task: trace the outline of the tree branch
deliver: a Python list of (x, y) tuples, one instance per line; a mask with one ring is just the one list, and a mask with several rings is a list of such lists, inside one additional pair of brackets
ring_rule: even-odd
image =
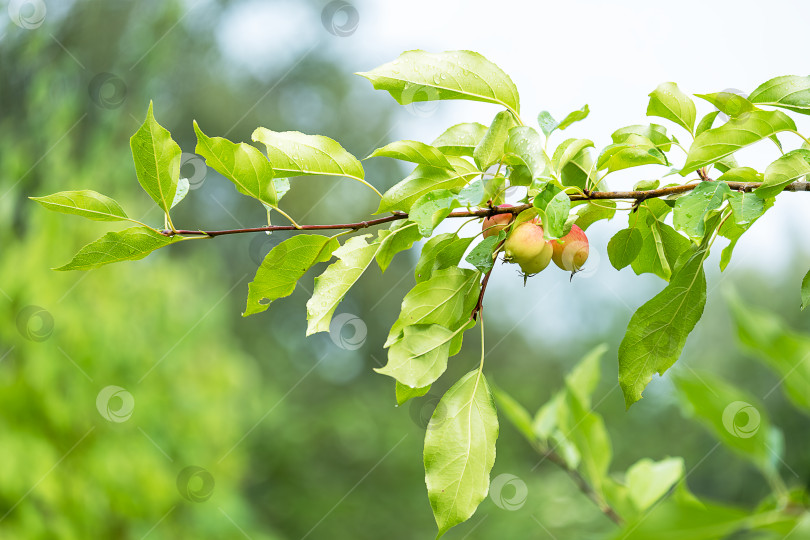
[[(298, 227), (291, 225), (273, 225), (261, 227), (219, 230), (206, 231), (202, 230), (164, 230), (160, 231), (164, 236), (185, 235), (199, 235), (211, 237), (234, 234), (257, 232), (281, 231), (340, 230), (357, 230), (394, 221), (407, 219), (409, 215), (404, 212), (394, 212), (392, 215), (371, 220), (352, 223), (317, 225), (303, 225)], [(619, 200), (628, 199), (640, 202), (648, 199), (664, 197), (691, 191), (699, 184), (684, 184), (676, 186), (661, 188), (645, 191), (595, 191), (583, 190), (583, 194), (576, 193), (569, 195), (571, 201), (604, 200)], [(517, 214), (532, 207), (531, 203), (505, 208), (492, 207), (474, 210), (451, 212), (447, 217), (454, 218), (487, 217), (498, 214), (508, 213)], [(730, 189), (737, 191), (749, 192), (761, 186), (763, 183), (726, 182)], [(795, 182), (785, 186), (784, 191), (810, 191), (810, 182)]]

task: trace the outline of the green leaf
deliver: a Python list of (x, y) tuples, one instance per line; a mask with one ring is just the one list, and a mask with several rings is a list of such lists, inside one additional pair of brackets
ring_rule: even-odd
[(717, 117), (720, 113), (720, 111), (713, 111), (706, 114), (700, 121), (695, 131), (695, 136), (699, 135), (705, 131), (711, 129)]
[(801, 285), (801, 310), (803, 311), (807, 306), (810, 302), (810, 272), (809, 270), (802, 280)]
[[(450, 160), (456, 170), (441, 169), (422, 165), (417, 166), (412, 173), (404, 179), (387, 190), (384, 194), (376, 214), (399, 210), (407, 213), (413, 204), (422, 196), (432, 191), (444, 189), (461, 189), (472, 178), (481, 174), (461, 158), (455, 158)], [(461, 162), (467, 163), (466, 169)]]
[(420, 388), (412, 388), (397, 381), (395, 383), (395, 395), (398, 407), (402, 405), (411, 399), (423, 396), (431, 389), (430, 385)]
[(447, 391), (434, 412), (426, 431), (424, 453), (425, 478), (430, 502), (439, 531), (438, 538), (452, 527), (469, 519), (486, 496), (489, 488), (489, 475), (495, 459), (495, 445), (499, 429), (496, 411), (491, 391), (483, 374), (476, 369), (463, 377)]
[(623, 142), (607, 146), (601, 152), (597, 161), (597, 170), (607, 169), (611, 172), (637, 166), (652, 164), (665, 165), (669, 164), (665, 155), (647, 138), (639, 135), (629, 134)]
[(607, 251), (611, 264), (618, 270), (630, 265), (636, 258), (640, 252), (643, 244), (643, 238), (641, 232), (635, 228), (621, 229), (612, 237), (607, 246)]
[(168, 214), (176, 193), (180, 170), (181, 150), (178, 144), (172, 139), (169, 131), (156, 122), (153, 113), (153, 106), (151, 100), (146, 118), (139, 130), (129, 139), (138, 180), (143, 188), (158, 205)]
[(698, 375), (693, 372), (690, 376), (680, 375), (673, 378), (685, 408), (706, 426), (724, 445), (750, 460), (767, 474), (775, 474), (775, 462), (779, 457), (771, 448), (777, 447), (775, 441), (780, 436), (770, 425), (765, 409), (755, 397), (735, 387), (711, 373), (702, 372)]
[(719, 92), (708, 94), (694, 94), (698, 97), (707, 101), (716, 107), (719, 111), (732, 118), (736, 118), (745, 113), (755, 110), (761, 110), (756, 107), (745, 97), (735, 93), (729, 92)]
[(196, 153), (205, 158), (207, 164), (235, 184), (238, 191), (243, 194), (254, 198), (272, 207), (278, 206), (278, 198), (273, 181), (274, 172), (270, 164), (262, 153), (254, 147), (244, 143), (234, 143), (226, 139), (218, 137), (208, 138), (194, 121), (194, 128), (197, 138)]
[(613, 143), (617, 144), (626, 142), (631, 135), (641, 136), (650, 141), (661, 151), (668, 151), (671, 149), (672, 141), (667, 135), (665, 127), (657, 124), (651, 124), (647, 125), (633, 125), (625, 127), (615, 131), (611, 136)]
[(188, 178), (179, 178), (177, 188), (175, 195), (170, 208), (173, 208), (186, 197), (190, 189), (190, 184)]
[(450, 353), (451, 340), (464, 329), (464, 325), (455, 331), (453, 331), (438, 324), (423, 325), (419, 323), (403, 327), (403, 337), (391, 345), (388, 354), (388, 362), (384, 367), (373, 369), (378, 373), (392, 377), (401, 383), (412, 388), (420, 388), (430, 385), (444, 373)]
[(404, 296), (400, 315), (392, 327), (384, 346), (389, 347), (399, 339), (407, 326), (416, 324), (425, 325), (437, 324), (454, 331), (469, 320), (472, 309), (478, 300), (480, 272), (450, 266), (449, 268), (434, 271), (430, 279), (419, 283)]
[(479, 123), (461, 123), (448, 128), (446, 131), (433, 141), (432, 145), (440, 150), (447, 155), (467, 156), (472, 157), (474, 150), (489, 128)]
[(498, 410), (506, 416), (506, 417), (515, 427), (528, 441), (533, 442), (537, 439), (532, 426), (532, 417), (525, 408), (510, 395), (503, 390), (493, 385), (492, 388)]
[(661, 181), (657, 180), (643, 180), (636, 183), (633, 187), (633, 191), (646, 191), (653, 190), (659, 187)]
[(600, 200), (595, 203), (589, 202), (579, 205), (576, 212), (577, 217), (575, 222), (581, 229), (586, 230), (589, 226), (598, 221), (612, 219), (616, 211), (616, 205), (615, 201), (605, 200)]
[(64, 191), (41, 197), (29, 197), (47, 209), (67, 214), (78, 215), (96, 221), (120, 221), (129, 219), (125, 212), (116, 201), (106, 196), (91, 190), (82, 190), (78, 191)]
[(751, 102), (759, 104), (780, 107), (802, 114), (810, 114), (810, 77), (789, 75), (774, 78), (764, 83), (755, 89), (748, 98)]
[(762, 198), (773, 197), (777, 195), (789, 184), (810, 173), (810, 150), (802, 149), (797, 149), (783, 155), (768, 166), (765, 171), (763, 185), (755, 189), (753, 193)]
[(419, 50), (403, 52), (398, 59), (378, 67), (367, 73), (357, 73), (371, 82), (375, 89), (388, 91), (397, 102), (403, 105), (421, 101), (459, 99), (492, 103), (501, 105), (519, 115), (519, 98), (517, 89), (509, 76), (497, 66), (479, 54), (471, 51), (451, 51), (434, 54)]
[(466, 258), (466, 261), (477, 268), (480, 272), (485, 273), (492, 269), (495, 261), (493, 254), (495, 249), (506, 237), (506, 233), (502, 231), (497, 235), (489, 236), (477, 244)]
[(540, 127), (546, 138), (554, 131), (556, 130), (559, 124), (552, 116), (549, 111), (541, 111), (538, 115), (537, 120)]
[(442, 233), (429, 239), (422, 249), (421, 255), (415, 269), (415, 279), (417, 283), (428, 281), (436, 271), (458, 265), (465, 252), (474, 238), (461, 238), (453, 233)]
[(525, 126), (518, 126), (510, 129), (504, 149), (506, 155), (504, 161), (510, 165), (524, 165), (530, 172), (532, 178), (538, 178), (543, 174), (546, 168), (546, 161), (543, 154), (543, 145), (539, 134), (532, 128)]
[(705, 222), (708, 216), (722, 205), (725, 199), (732, 194), (726, 182), (703, 181), (694, 189), (676, 200), (673, 212), (673, 223), (676, 229), (684, 231), (691, 237), (703, 237), (705, 230)]
[(365, 159), (373, 157), (387, 157), (396, 159), (434, 167), (451, 169), (452, 166), (445, 156), (438, 148), (421, 142), (408, 140), (402, 140), (393, 142), (383, 147), (377, 149)]
[(453, 209), (461, 206), (457, 199), (457, 194), (447, 189), (439, 189), (441, 190), (432, 191), (421, 196), (413, 204), (410, 210), (409, 219), (417, 224), (419, 232), (422, 236), (430, 236), (435, 228), (448, 216)]
[(387, 268), (396, 254), (402, 251), (410, 249), (416, 241), (420, 240), (422, 236), (416, 224), (411, 221), (402, 221), (393, 223), (390, 228), (386, 230), (381, 230), (378, 235), (380, 245), (375, 257), (380, 268), (384, 273)]
[(652, 199), (646, 201), (628, 220), (631, 228), (637, 228), (642, 234), (642, 248), (637, 258), (632, 262), (631, 267), (637, 275), (644, 273), (652, 273), (667, 281), (671, 278), (672, 268), (680, 255), (690, 246), (690, 241), (662, 221), (671, 208), (664, 202), (657, 199)]
[(486, 133), (474, 150), (473, 155), (475, 162), (480, 170), (485, 171), (494, 164), (500, 162), (504, 154), (504, 146), (509, 135), (509, 131), (515, 124), (513, 115), (505, 110), (497, 113)]
[(735, 167), (737, 168), (732, 168), (723, 173), (716, 181), (731, 182), (761, 182), (764, 180), (764, 176), (751, 167)]
[(559, 238), (565, 234), (564, 230), (571, 206), (571, 202), (569, 196), (557, 186), (549, 183), (545, 185), (541, 191), (536, 195), (533, 201), (533, 205), (537, 210), (541, 218), (546, 239), (552, 239)]
[(567, 115), (556, 127), (555, 129), (564, 130), (575, 122), (583, 120), (587, 117), (590, 111), (587, 104), (580, 109), (572, 112)]
[(54, 269), (59, 271), (74, 270), (88, 270), (112, 263), (128, 260), (138, 260), (144, 258), (153, 251), (170, 244), (185, 239), (177, 236), (169, 237), (165, 236), (148, 227), (133, 227), (117, 232), (110, 232), (83, 247), (69, 263)]
[[(730, 292), (727, 296), (727, 301), (740, 343), (777, 374), (783, 390), (792, 403), (806, 414), (810, 414), (810, 363), (806, 360), (810, 354), (810, 336), (791, 330), (782, 318), (774, 313), (753, 307), (742, 302), (738, 295)], [(803, 303), (807, 301), (805, 283), (807, 278), (802, 283)]]
[(672, 121), (683, 127), (692, 134), (696, 116), (696, 111), (694, 103), (691, 98), (680, 90), (675, 82), (661, 83), (653, 92), (649, 94), (650, 98), (646, 114), (649, 116), (655, 116), (667, 119)]
[(643, 512), (649, 508), (665, 495), (678, 482), (684, 477), (685, 469), (683, 458), (682, 457), (667, 458), (657, 462), (647, 458), (641, 459), (628, 469), (626, 479), (629, 496), (636, 509)]
[(289, 296), (294, 290), (297, 282), (315, 264), (328, 261), (339, 246), (337, 239), (313, 234), (300, 234), (292, 237), (282, 242), (268, 253), (259, 267), (252, 282), (248, 286), (247, 306), (243, 316), (264, 312), (274, 300)]
[(481, 178), (477, 178), (461, 189), (455, 199), (463, 206), (477, 206), (485, 203), (486, 187)]
[(319, 277), (315, 278), (315, 285), (313, 295), (307, 303), (307, 316), (308, 324), (306, 336), (319, 332), (328, 331), (332, 316), (338, 304), (371, 263), (379, 247), (379, 240), (368, 245), (366, 238), (372, 236), (367, 234), (349, 238), (344, 245), (339, 248), (333, 253), (339, 260), (328, 267)]
[(567, 139), (558, 145), (552, 157), (552, 165), (555, 171), (559, 172), (563, 170), (566, 165), (585, 149), (594, 146), (593, 142), (587, 139)]
[(715, 128), (705, 131), (696, 137), (689, 150), (686, 163), (679, 173), (684, 176), (702, 167), (715, 162), (745, 147), (777, 133), (797, 129), (792, 119), (780, 111), (752, 111)]
[(739, 225), (750, 225), (757, 219), (762, 216), (766, 209), (766, 201), (750, 192), (733, 192), (728, 195), (735, 223)]
[(265, 144), (268, 159), (276, 176), (285, 177), (311, 175), (344, 176), (358, 181), (371, 187), (364, 179), (364, 170), (358, 159), (343, 148), (339, 143), (325, 136), (304, 134), (296, 131), (276, 132), (259, 126), (252, 134), (252, 141)]
[(654, 373), (661, 375), (677, 360), (689, 334), (701, 317), (706, 299), (706, 284), (703, 263), (708, 255), (708, 245), (711, 234), (719, 221), (719, 215), (707, 229), (707, 233), (702, 244), (683, 253), (676, 264), (670, 283), (658, 294), (638, 309), (631, 319), (619, 349), (619, 381), (625, 397), (625, 403), (628, 408), (642, 397), (642, 392), (651, 380)]

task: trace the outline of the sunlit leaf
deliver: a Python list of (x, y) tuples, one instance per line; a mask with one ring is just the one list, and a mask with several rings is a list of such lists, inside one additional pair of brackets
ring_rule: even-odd
[(432, 142), (432, 146), (437, 148), (447, 155), (467, 156), (472, 157), (474, 150), (489, 128), (479, 123), (462, 123), (453, 126), (448, 129)]
[(399, 252), (410, 249), (416, 241), (420, 240), (422, 236), (418, 228), (414, 222), (410, 221), (400, 221), (395, 223), (388, 229), (379, 231), (380, 246), (375, 256), (380, 269), (384, 272), (390, 264), (394, 256)]
[(618, 271), (631, 264), (636, 258), (640, 252), (643, 245), (643, 238), (641, 232), (635, 228), (621, 229), (612, 237), (607, 246), (607, 251), (610, 262)]
[(655, 116), (664, 118), (672, 121), (685, 128), (689, 133), (693, 132), (696, 114), (695, 105), (691, 98), (680, 90), (676, 83), (670, 82), (660, 84), (653, 92), (649, 94), (650, 98), (647, 110), (647, 116)]
[(125, 212), (116, 201), (106, 196), (91, 190), (81, 190), (77, 191), (64, 191), (41, 197), (29, 197), (47, 209), (62, 213), (77, 215), (96, 221), (120, 221), (129, 219)]
[(757, 87), (750, 95), (748, 99), (754, 103), (781, 107), (802, 114), (810, 114), (810, 77), (789, 75), (774, 78)]
[(515, 124), (514, 118), (512, 114), (506, 111), (502, 111), (496, 114), (496, 115), (487, 131), (474, 150), (473, 155), (475, 162), (480, 170), (485, 171), (492, 165), (501, 161), (504, 155), (504, 146), (509, 135), (509, 131)]
[(184, 239), (177, 236), (167, 237), (147, 227), (133, 227), (117, 232), (109, 232), (97, 240), (83, 247), (69, 263), (54, 269), (59, 271), (74, 270), (88, 270), (112, 263), (128, 260), (138, 260), (145, 257), (155, 250)]
[(168, 214), (176, 193), (180, 170), (181, 150), (178, 144), (173, 140), (169, 131), (157, 123), (153, 114), (153, 106), (151, 101), (145, 121), (134, 135), (129, 139), (135, 166), (136, 172), (139, 183), (155, 202)]
[(754, 193), (762, 199), (775, 196), (782, 191), (784, 187), (810, 173), (810, 150), (802, 149), (798, 149), (787, 153), (780, 157), (769, 165), (765, 171), (763, 185), (755, 189)]
[(438, 148), (421, 142), (408, 140), (402, 140), (393, 142), (383, 147), (377, 149), (365, 159), (373, 157), (387, 157), (396, 159), (439, 168), (445, 168), (450, 169), (452, 166), (444, 155)]

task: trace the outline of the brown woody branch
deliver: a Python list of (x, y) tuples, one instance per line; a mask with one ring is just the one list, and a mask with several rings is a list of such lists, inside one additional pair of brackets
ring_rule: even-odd
[[(287, 231), (350, 230), (358, 230), (394, 221), (407, 219), (409, 215), (404, 212), (395, 212), (391, 215), (371, 220), (352, 223), (317, 225), (303, 225), (298, 227), (291, 225), (273, 225), (261, 227), (206, 231), (202, 230), (165, 230), (161, 231), (165, 236), (184, 235), (199, 235), (211, 237), (233, 234), (274, 231)], [(593, 191), (585, 190), (581, 193), (569, 194), (571, 201), (596, 200), (633, 200), (640, 202), (648, 199), (665, 197), (686, 192), (695, 188), (699, 184), (685, 184), (676, 186), (643, 191)], [(451, 212), (448, 217), (455, 218), (488, 217), (497, 214), (508, 213), (517, 214), (533, 206), (530, 203), (507, 208), (490, 207), (481, 209)], [(761, 186), (763, 183), (726, 182), (731, 190), (749, 192)], [(794, 182), (785, 187), (783, 191), (810, 191), (810, 182)]]

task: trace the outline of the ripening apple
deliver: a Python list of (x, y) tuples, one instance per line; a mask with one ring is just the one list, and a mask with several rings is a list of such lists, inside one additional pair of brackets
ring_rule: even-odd
[[(508, 226), (514, 218), (513, 213), (501, 213), (503, 214), (498, 214), (488, 217), (484, 220), (482, 225), (483, 237), (484, 238), (497, 235)], [(500, 209), (511, 208), (512, 204), (501, 204), (496, 207)]]
[(569, 233), (557, 240), (552, 241), (553, 252), (552, 258), (556, 265), (561, 269), (575, 273), (581, 270), (587, 260), (589, 253), (589, 243), (587, 237), (582, 229), (576, 225), (573, 225)]
[(504, 245), (505, 259), (509, 262), (519, 264), (524, 273), (529, 275), (538, 273), (547, 267), (552, 257), (553, 248), (550, 243), (545, 240), (543, 228), (537, 219), (522, 223), (515, 228), (507, 239)]

